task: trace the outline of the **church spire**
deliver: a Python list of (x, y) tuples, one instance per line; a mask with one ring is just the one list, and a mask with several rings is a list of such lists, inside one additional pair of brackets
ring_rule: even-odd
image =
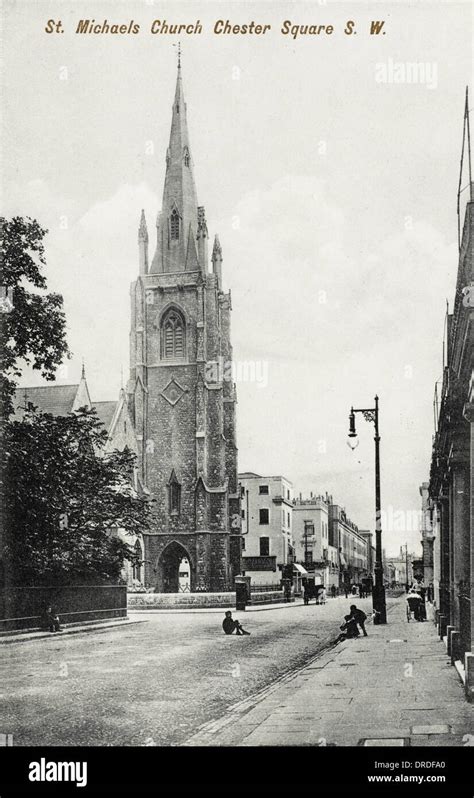
[(190, 227), (194, 237), (197, 235), (198, 208), (187, 122), (186, 104), (184, 98), (181, 64), (181, 55), (179, 50), (179, 55), (175, 93), (172, 109), (172, 117), (169, 144), (166, 155), (166, 170), (162, 204), (162, 209), (157, 221), (157, 249), (152, 263), (151, 272), (161, 272), (184, 271), (186, 267), (186, 257)]
[(146, 274), (148, 270), (148, 234), (144, 210), (142, 208), (141, 214), (138, 233), (139, 259), (139, 270), (140, 274)]
[(212, 255), (212, 263), (213, 273), (216, 275), (218, 288), (222, 290), (222, 250), (219, 239), (217, 233), (215, 236)]

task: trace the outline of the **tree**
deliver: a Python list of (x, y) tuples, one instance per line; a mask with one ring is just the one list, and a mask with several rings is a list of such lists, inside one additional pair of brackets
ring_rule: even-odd
[(10, 220), (0, 217), (2, 272), (0, 280), (3, 293), (3, 302), (0, 315), (0, 411), (5, 419), (13, 412), (12, 399), (15, 389), (15, 378), (20, 377), (22, 363), (32, 364), (33, 369), (39, 370), (44, 378), (53, 381), (56, 368), (70, 355), (65, 338), (66, 323), (62, 296), (56, 293), (44, 294), (48, 284), (42, 271), (46, 264), (43, 241), (46, 232), (35, 219), (15, 217)]
[(132, 561), (137, 557), (133, 548), (112, 533), (119, 527), (131, 535), (149, 527), (150, 501), (132, 487), (136, 456), (127, 448), (122, 451), (104, 452), (107, 435), (94, 410), (83, 408), (64, 417), (39, 412), (30, 404), (24, 419), (6, 424), (3, 478), (6, 544), (5, 561), (9, 584), (110, 583), (117, 582), (125, 558)]

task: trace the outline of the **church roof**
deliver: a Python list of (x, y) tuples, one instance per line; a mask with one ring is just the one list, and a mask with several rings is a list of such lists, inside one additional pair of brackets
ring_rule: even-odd
[[(77, 408), (75, 403), (80, 384), (62, 385), (53, 384), (45, 386), (36, 386), (18, 387), (15, 392), (13, 400), (15, 420), (21, 420), (25, 413), (24, 407), (26, 403), (32, 403), (39, 411), (57, 416), (65, 416)], [(101, 401), (90, 404), (96, 409), (98, 418), (108, 432), (109, 431), (117, 405), (117, 401)]]
[(37, 407), (40, 411), (51, 414), (55, 416), (66, 415), (72, 411), (75, 399), (79, 388), (79, 384), (65, 385), (53, 385), (28, 387), (18, 387), (15, 392), (13, 399), (13, 403), (15, 414), (14, 416), (15, 420), (21, 420), (25, 413), (24, 409), (26, 402), (31, 403)]
[(106, 430), (110, 430), (111, 425), (117, 405), (117, 401), (103, 401), (99, 402), (96, 402), (92, 405), (95, 409), (97, 413), (98, 418), (102, 423)]

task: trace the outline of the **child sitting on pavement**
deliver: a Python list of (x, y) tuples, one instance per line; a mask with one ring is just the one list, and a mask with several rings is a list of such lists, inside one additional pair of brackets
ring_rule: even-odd
[(339, 636), (338, 641), (345, 640), (351, 638), (355, 638), (359, 636), (358, 626), (356, 621), (352, 615), (349, 614), (345, 616), (345, 622), (340, 627), (343, 633)]
[(50, 605), (45, 608), (41, 619), (43, 628), (49, 628), (49, 631), (52, 633), (61, 631), (60, 622), (59, 618), (55, 610)]
[(226, 611), (224, 620), (222, 626), (223, 630), (226, 635), (231, 635), (235, 631), (237, 635), (250, 635), (250, 632), (244, 630), (242, 626), (238, 620), (232, 618), (232, 611)]

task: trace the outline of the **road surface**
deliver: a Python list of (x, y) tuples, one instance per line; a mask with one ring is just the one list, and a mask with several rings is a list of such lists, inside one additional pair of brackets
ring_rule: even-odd
[[(224, 636), (221, 627), (223, 612), (157, 613), (136, 613), (129, 617), (146, 621), (118, 629), (51, 637), (1, 646), (0, 697), (1, 732), (13, 734), (13, 745), (176, 745), (184, 742), (203, 723), (223, 715), (228, 706), (258, 691), (283, 674), (300, 666), (331, 643), (339, 633), (339, 626), (352, 601), (337, 597), (323, 606), (297, 604), (244, 613), (233, 613), (252, 634), (244, 637)], [(356, 604), (369, 613), (372, 601), (356, 599)]]

